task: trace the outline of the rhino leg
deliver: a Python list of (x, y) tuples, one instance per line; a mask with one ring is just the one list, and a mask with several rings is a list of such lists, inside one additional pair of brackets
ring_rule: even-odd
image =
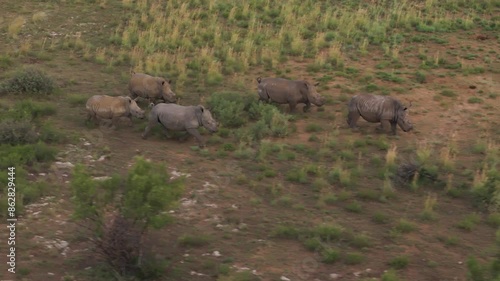
[(350, 128), (355, 128), (357, 127), (356, 124), (360, 116), (359, 112), (355, 111), (350, 111), (347, 118), (347, 124), (348, 124)]
[(112, 128), (115, 129), (119, 126), (118, 125), (120, 118), (118, 117), (113, 116), (111, 120)]
[(202, 137), (199, 132), (196, 128), (191, 128), (186, 130), (188, 133), (196, 138), (199, 144), (199, 146), (200, 148), (205, 147), (205, 143)]
[(377, 129), (381, 130), (383, 132), (388, 132), (390, 127), (391, 127), (391, 124), (389, 120), (381, 120), (380, 122), (381, 124)]
[(155, 119), (151, 118), (142, 135), (142, 139), (146, 139), (150, 132), (153, 126), (155, 126), (157, 122)]
[(289, 102), (289, 111), (290, 113), (295, 112), (295, 109), (297, 105), (297, 103), (293, 102)]
[(305, 106), (303, 108), (303, 112), (308, 112), (311, 106), (311, 103), (310, 102), (306, 102)]
[(398, 122), (391, 122), (391, 131), (392, 135), (396, 135), (397, 123)]

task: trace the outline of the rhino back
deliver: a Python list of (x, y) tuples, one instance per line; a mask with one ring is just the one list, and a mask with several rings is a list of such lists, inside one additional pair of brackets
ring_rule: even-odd
[(97, 95), (90, 98), (87, 103), (87, 109), (95, 113), (98, 117), (108, 119), (115, 117), (119, 117), (127, 115), (129, 111), (129, 105), (126, 98), (122, 97), (115, 97), (104, 95)]
[(136, 73), (132, 75), (129, 84), (129, 91), (134, 93), (142, 97), (151, 97), (153, 98), (161, 96), (161, 90), (157, 78), (146, 74), (140, 73)]
[(176, 104), (170, 104), (160, 103), (154, 107), (152, 111), (154, 111), (159, 122), (166, 128), (170, 130), (174, 130), (181, 131), (186, 130), (186, 128), (195, 128), (199, 127), (199, 123), (195, 113), (195, 106), (184, 106)]
[(350, 110), (356, 109), (364, 119), (370, 122), (379, 122), (382, 120), (393, 120), (395, 116), (394, 98), (376, 95), (372, 95), (364, 94), (362, 95), (358, 95), (352, 98), (349, 104)]
[(272, 100), (279, 103), (286, 103), (290, 101), (301, 101), (302, 97), (301, 90), (297, 82), (297, 81), (280, 78), (266, 78), (261, 80), (262, 87), (266, 89), (267, 93)]

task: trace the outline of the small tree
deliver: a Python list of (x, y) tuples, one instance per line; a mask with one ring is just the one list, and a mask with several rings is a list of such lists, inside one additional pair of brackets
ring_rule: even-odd
[(135, 165), (130, 169), (127, 177), (114, 176), (106, 181), (94, 181), (82, 164), (76, 165), (71, 183), (73, 195), (72, 201), (76, 205), (73, 217), (82, 226), (91, 232), (89, 240), (93, 242), (96, 251), (109, 265), (117, 276), (144, 275), (141, 265), (142, 249), (142, 241), (147, 230), (151, 228), (159, 229), (165, 226), (170, 220), (167, 210), (174, 205), (181, 195), (184, 188), (184, 178), (179, 178), (171, 181), (164, 165), (151, 163), (141, 157), (137, 157)]

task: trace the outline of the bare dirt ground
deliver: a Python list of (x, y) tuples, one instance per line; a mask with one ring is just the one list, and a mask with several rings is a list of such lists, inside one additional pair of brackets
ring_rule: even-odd
[[(259, 179), (258, 162), (238, 159), (231, 154), (225, 158), (213, 157), (222, 145), (210, 144), (207, 149), (212, 157), (207, 157), (189, 147), (197, 145), (193, 137), (184, 142), (164, 138), (157, 132), (145, 140), (140, 139), (146, 121), (134, 120), (133, 127), (122, 126), (115, 131), (104, 131), (85, 127), (83, 106), (72, 107), (64, 97), (50, 100), (58, 106), (57, 114), (50, 119), (60, 130), (74, 137), (73, 144), (61, 146), (61, 161), (86, 163), (95, 176), (106, 176), (115, 173), (125, 174), (136, 155), (167, 164), (170, 173), (180, 172), (188, 175), (185, 196), (173, 213), (176, 222), (163, 230), (150, 232), (146, 243), (148, 250), (172, 263), (165, 280), (218, 280), (219, 266), (225, 263), (235, 270), (249, 270), (264, 280), (279, 280), (283, 276), (292, 280), (359, 280), (370, 277), (378, 278), (389, 268), (388, 261), (403, 254), (409, 257), (409, 264), (397, 273), (405, 280), (466, 280), (466, 259), (472, 255), (490, 261), (495, 238), (495, 229), (484, 223), (485, 214), (481, 214), (482, 222), (469, 232), (457, 228), (456, 224), (467, 215), (478, 211), (467, 198), (452, 198), (440, 190), (423, 187), (416, 192), (400, 188), (396, 189), (396, 197), (384, 202), (355, 197), (360, 189), (380, 189), (383, 182), (375, 177), (377, 167), (370, 162), (370, 157), (378, 153), (383, 159), (385, 153), (373, 149), (363, 153), (363, 169), (374, 171), (358, 178), (350, 199), (325, 206), (318, 206), (318, 193), (312, 189), (312, 180), (305, 184), (286, 182), (285, 175), (292, 167), (313, 163), (329, 168), (335, 163), (324, 160), (316, 161), (301, 152), (295, 161), (283, 161), (272, 157), (266, 164), (277, 170), (277, 177)], [(469, 153), (475, 142), (482, 139), (500, 140), (500, 98), (484, 98), (484, 103), (471, 104), (466, 101), (480, 92), (498, 92), (500, 88), (500, 74), (490, 72), (482, 74), (450, 76), (447, 69), (433, 69), (427, 76), (427, 83), (406, 85), (403, 93), (390, 92), (405, 102), (412, 101), (411, 118), (416, 130), (408, 134), (398, 129), (398, 138), (374, 133), (376, 125), (360, 120), (360, 131), (350, 131), (345, 124), (345, 101), (326, 105), (320, 110), (314, 107), (311, 113), (302, 113), (300, 107), (293, 123), (297, 130), (289, 138), (269, 140), (289, 145), (304, 144), (314, 150), (323, 149), (323, 144), (308, 141), (312, 133), (306, 131), (307, 124), (318, 124), (325, 130), (316, 134), (323, 138), (338, 130), (337, 143), (365, 139), (368, 134), (375, 139), (385, 139), (398, 147), (401, 157), (414, 153), (418, 142), (445, 144), (454, 136), (460, 152), (456, 162), (456, 171), (474, 170), (481, 166), (481, 156)], [(69, 186), (71, 170), (32, 171), (32, 180), (49, 179), (55, 188), (52, 193), (27, 208), (18, 225), (18, 280), (98, 280), (96, 270), (101, 264), (93, 255), (81, 229), (70, 220), (72, 209)], [(28, 58), (20, 59), (19, 65), (33, 64), (44, 70), (58, 82), (65, 94), (126, 94), (123, 75), (129, 71), (128, 67), (117, 67), (117, 73), (103, 73), (104, 66), (84, 61), (71, 52), (60, 50), (48, 62)], [(365, 233), (374, 239), (371, 247), (357, 249), (344, 241), (337, 246), (345, 253), (360, 252), (364, 259), (360, 264), (350, 265), (340, 262), (332, 264), (322, 263), (319, 254), (307, 251), (299, 241), (271, 237), (272, 230), (281, 223), (290, 223), (307, 227), (325, 222), (341, 224), (354, 233)], [(496, 51), (498, 64), (498, 40), (477, 41), (474, 36), (477, 31), (442, 35), (450, 42), (444, 46), (432, 43), (421, 43), (418, 47), (445, 54), (447, 50), (467, 45), (471, 50)], [(363, 88), (357, 80), (335, 76), (334, 81), (329, 81), (320, 93), (334, 101), (354, 95), (334, 86), (342, 85), (357, 93)], [(437, 221), (427, 222), (419, 219), (428, 192), (438, 193)], [(358, 61), (347, 61), (346, 65), (360, 70), (361, 76), (375, 73), (379, 55), (373, 54)], [(184, 234), (205, 235), (213, 238), (209, 244), (198, 248), (182, 247), (176, 240)], [(392, 237), (390, 230), (402, 218), (415, 222), (415, 231)], [(419, 63), (417, 57), (403, 54), (399, 58), (404, 67), (401, 76), (409, 78)], [(308, 74), (303, 63), (286, 62), (286, 67), (294, 70), (289, 75), (307, 77), (312, 80), (326, 73)], [(255, 76), (274, 74), (256, 70), (254, 74), (242, 77), (250, 89), (256, 89)], [(434, 99), (444, 87), (459, 94), (456, 98)], [(390, 221), (386, 224), (376, 224), (371, 217), (376, 212), (385, 213)], [(292, 198), (292, 207), (275, 204), (276, 197), (285, 196)], [(358, 214), (345, 209), (351, 202), (360, 202), (363, 209)], [(339, 195), (345, 189), (339, 185), (329, 185), (328, 190)], [(58, 21), (60, 26), (71, 25), (75, 19), (68, 16)], [(283, 187), (277, 196), (269, 192), (270, 187), (279, 183)], [(376, 80), (378, 86), (391, 88), (398, 87), (394, 83)], [(198, 103), (197, 97), (188, 95), (183, 104)], [(455, 186), (466, 182), (467, 176), (455, 177)], [(1, 98), (2, 103), (13, 103), (17, 98), (10, 96)], [(0, 42), (0, 49), (14, 48), (6, 42)], [(99, 23), (99, 15), (94, 15), (86, 20)], [(443, 243), (448, 237), (456, 237), (456, 243)], [(238, 180), (242, 173), (247, 177), (244, 183)], [(227, 80), (225, 89), (231, 88), (231, 79)], [(332, 154), (340, 153), (341, 149), (333, 149)], [(2, 278), (10, 278), (2, 271)]]

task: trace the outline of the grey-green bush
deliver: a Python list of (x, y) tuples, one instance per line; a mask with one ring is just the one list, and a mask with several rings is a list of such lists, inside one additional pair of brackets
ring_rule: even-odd
[(48, 76), (43, 72), (35, 68), (27, 67), (20, 70), (15, 73), (11, 79), (1, 85), (0, 89), (0, 93), (9, 94), (20, 94), (43, 95), (48, 95), (53, 94), (57, 87), (53, 79)]

